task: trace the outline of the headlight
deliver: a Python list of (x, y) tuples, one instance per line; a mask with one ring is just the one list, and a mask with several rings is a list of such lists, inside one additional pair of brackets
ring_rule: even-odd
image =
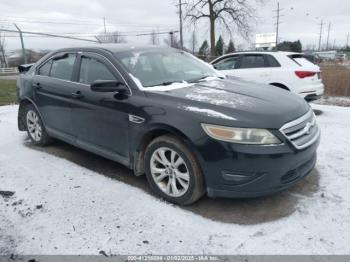
[(209, 136), (215, 139), (224, 141), (228, 142), (244, 144), (264, 145), (275, 144), (281, 144), (281, 141), (269, 131), (265, 129), (244, 128), (240, 128), (220, 126), (207, 124), (202, 124), (202, 127), (207, 134)]

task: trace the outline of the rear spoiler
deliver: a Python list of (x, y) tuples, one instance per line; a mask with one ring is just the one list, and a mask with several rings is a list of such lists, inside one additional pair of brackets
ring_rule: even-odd
[(34, 64), (34, 63), (30, 64), (25, 64), (18, 66), (18, 70), (20, 74), (23, 74), (29, 71), (30, 69)]

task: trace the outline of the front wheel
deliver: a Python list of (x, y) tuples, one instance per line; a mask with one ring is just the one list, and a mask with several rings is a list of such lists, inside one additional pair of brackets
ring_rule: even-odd
[(44, 126), (39, 114), (35, 107), (31, 104), (30, 104), (26, 106), (24, 115), (25, 119), (26, 127), (28, 135), (34, 144), (39, 146), (43, 146), (47, 145), (52, 142), (52, 139), (47, 133)]
[(196, 202), (205, 192), (205, 188), (203, 176), (200, 168), (193, 154), (183, 142), (172, 136), (167, 135), (154, 139), (147, 148), (145, 154), (145, 170), (148, 181), (152, 190), (165, 199), (170, 202), (182, 205), (186, 205)]

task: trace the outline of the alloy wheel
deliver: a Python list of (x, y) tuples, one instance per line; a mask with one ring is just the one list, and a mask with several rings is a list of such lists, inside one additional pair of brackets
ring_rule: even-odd
[(153, 179), (155, 183), (158, 187), (162, 191), (169, 196), (174, 197), (181, 197), (188, 191), (190, 183), (190, 178), (189, 171), (184, 160), (175, 150), (165, 147), (161, 147), (154, 151), (151, 157), (150, 169)]
[(31, 110), (27, 111), (26, 120), (28, 131), (31, 137), (34, 141), (38, 142), (41, 140), (42, 134), (42, 128), (39, 117), (35, 111)]

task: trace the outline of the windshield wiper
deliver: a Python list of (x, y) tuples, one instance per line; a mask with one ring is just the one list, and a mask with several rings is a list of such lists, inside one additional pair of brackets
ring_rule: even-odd
[(207, 78), (211, 76), (208, 75), (206, 75), (204, 76), (187, 81), (190, 83), (197, 82), (198, 82)]
[(170, 85), (174, 83), (183, 83), (183, 81), (167, 81), (160, 84), (161, 85), (165, 86)]
[(205, 80), (207, 78), (212, 77), (216, 77), (222, 79), (224, 78), (219, 76), (206, 75), (204, 76), (203, 76), (199, 78), (193, 79), (187, 82), (190, 82), (188, 83), (200, 82), (201, 80)]

